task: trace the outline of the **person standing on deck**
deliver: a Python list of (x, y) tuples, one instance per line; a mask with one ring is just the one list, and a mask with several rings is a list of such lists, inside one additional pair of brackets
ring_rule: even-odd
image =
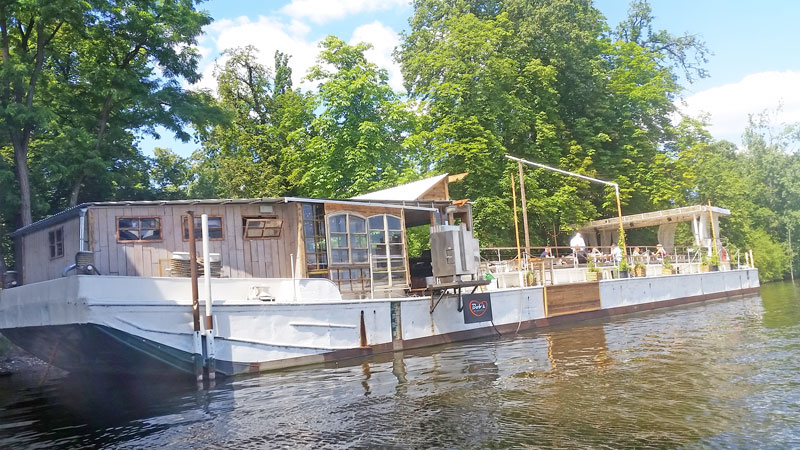
[(616, 244), (618, 243), (613, 243), (612, 245), (611, 252), (611, 256), (615, 264), (619, 264), (621, 262), (622, 258), (621, 248)]
[(585, 263), (587, 259), (586, 256), (585, 247), (586, 245), (584, 240), (579, 232), (576, 232), (575, 236), (570, 240), (570, 246), (573, 250), (573, 254), (579, 263)]

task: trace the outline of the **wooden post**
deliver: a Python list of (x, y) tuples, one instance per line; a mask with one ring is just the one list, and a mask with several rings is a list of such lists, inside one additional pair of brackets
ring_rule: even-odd
[(530, 247), (529, 234), (527, 208), (524, 180), (523, 165), (521, 161), (518, 161), (518, 167), (520, 182), (520, 196), (523, 219), (523, 225), (525, 245), (525, 251), (526, 259), (525, 266), (527, 269), (527, 261), (530, 256)]
[[(514, 180), (514, 175), (512, 171), (510, 174), (512, 191), (513, 207), (514, 219), (515, 233), (517, 252), (517, 259), (520, 265), (522, 264), (520, 244), (519, 236), (518, 221), (517, 211), (516, 196), (516, 190)], [(520, 268), (521, 271), (521, 265)]]
[(191, 281), (193, 318), (194, 334), (193, 332), (194, 350), (193, 359), (197, 381), (202, 381), (203, 375), (202, 348), (202, 344), (200, 324), (199, 299), (196, 247), (196, 243), (194, 231), (195, 217), (193, 211), (187, 211), (188, 217), (190, 271)]

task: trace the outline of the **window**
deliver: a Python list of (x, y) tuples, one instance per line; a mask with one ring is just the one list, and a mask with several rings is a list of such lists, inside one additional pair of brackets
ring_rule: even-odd
[(395, 216), (383, 214), (370, 217), (369, 222), (370, 249), (372, 256), (372, 262), (373, 278), (376, 288), (380, 286), (388, 287), (407, 286), (407, 270), (404, 252), (405, 241), (401, 219)]
[[(223, 221), (221, 216), (208, 216), (208, 222), (209, 240), (223, 240)], [(202, 220), (201, 216), (195, 216), (194, 221), (194, 231), (195, 239), (199, 240), (202, 239)], [(189, 216), (182, 216), (182, 233), (184, 242), (189, 240), (189, 230), (188, 226), (189, 220)]]
[(330, 249), (330, 264), (366, 264), (368, 261), (367, 232), (365, 219), (348, 213), (333, 215), (328, 217), (328, 226)]
[[(273, 217), (271, 218), (244, 218), (244, 239), (265, 239), (278, 237), (280, 236), (283, 219)], [(210, 228), (209, 233), (211, 234)]]
[(50, 258), (53, 259), (63, 257), (64, 253), (63, 226), (59, 228), (48, 233), (49, 248), (50, 252)]
[(330, 279), (338, 286), (339, 290), (342, 295), (355, 294), (362, 294), (370, 291), (370, 276), (368, 267), (360, 268), (332, 268), (330, 271)]
[(159, 241), (162, 239), (161, 232), (161, 222), (159, 217), (117, 217), (117, 242), (130, 242)]
[(307, 273), (311, 277), (322, 275), (327, 278), (328, 258), (326, 240), (326, 231), (323, 204), (302, 204), (303, 226), (303, 233), (305, 249)]

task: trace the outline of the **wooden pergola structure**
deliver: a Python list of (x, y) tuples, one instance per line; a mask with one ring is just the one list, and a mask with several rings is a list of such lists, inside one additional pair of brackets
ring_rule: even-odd
[[(621, 217), (623, 229), (631, 229), (658, 226), (658, 240), (670, 254), (674, 252), (674, 238), (677, 225), (684, 222), (691, 222), (696, 246), (710, 248), (714, 245), (712, 236), (716, 236), (718, 245), (720, 245), (719, 218), (725, 216), (730, 216), (730, 210), (723, 208), (705, 205), (690, 206), (624, 216)], [(608, 247), (613, 242), (617, 241), (620, 224), (619, 217), (595, 220), (578, 228), (578, 230), (586, 240), (587, 245)], [(714, 226), (713, 233), (710, 229), (710, 224)]]

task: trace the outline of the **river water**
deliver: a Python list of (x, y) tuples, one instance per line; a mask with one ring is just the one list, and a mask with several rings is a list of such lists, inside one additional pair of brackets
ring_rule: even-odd
[(800, 287), (787, 282), (764, 285), (759, 296), (712, 302), (557, 328), (388, 355), (342, 365), (317, 366), (229, 380), (199, 391), (193, 385), (158, 382), (115, 382), (67, 376), (47, 381), (12, 377), (0, 379), (0, 448), (106, 447), (123, 448), (347, 448), (351, 447), (464, 448), (534, 447), (539, 448), (708, 448), (790, 448), (800, 444)]

